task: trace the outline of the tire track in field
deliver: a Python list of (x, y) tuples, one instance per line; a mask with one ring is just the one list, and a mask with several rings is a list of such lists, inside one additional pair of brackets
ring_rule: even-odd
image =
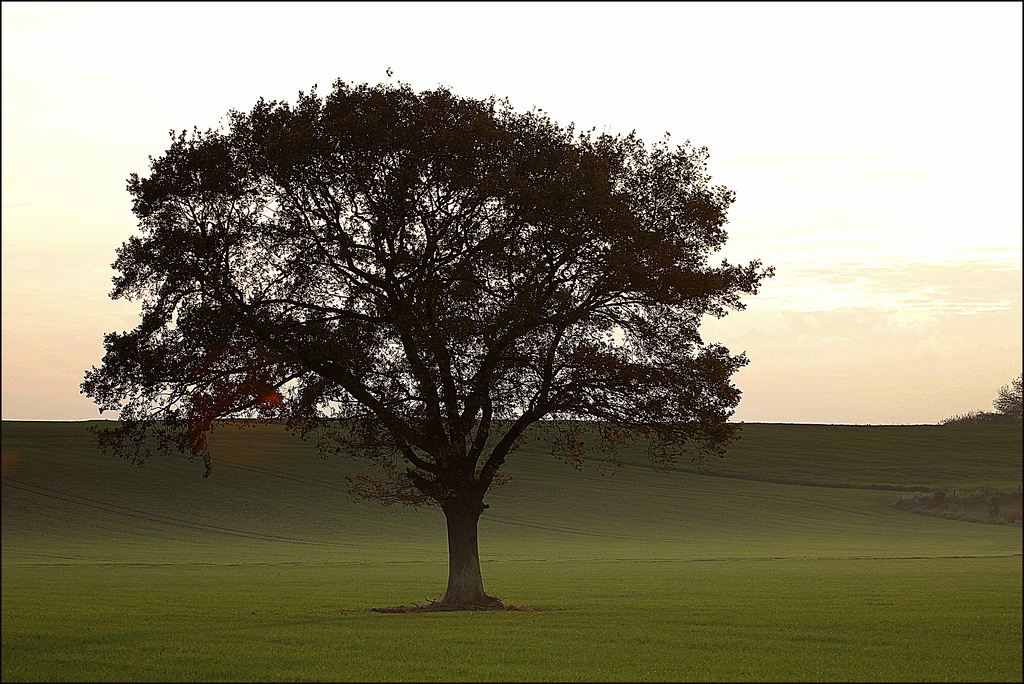
[[(527, 522), (521, 521), (509, 516), (488, 513), (482, 520), (490, 520), (519, 527), (529, 527), (542, 530), (596, 537), (621, 539), (631, 541), (637, 541), (636, 537), (631, 535), (607, 532), (593, 532), (559, 525)], [(293, 474), (280, 470), (256, 465), (246, 464), (230, 461), (218, 461), (219, 464), (258, 474), (281, 478), (343, 492), (348, 492), (346, 488), (337, 485), (326, 480)], [(644, 540), (670, 543), (678, 540), (659, 538), (644, 538)]]
[[(792, 500), (809, 508), (839, 511), (855, 515), (872, 516), (879, 514), (877, 510), (873, 508), (840, 503), (828, 500), (794, 497)], [(764, 494), (745, 493), (732, 491), (716, 491), (713, 496), (725, 496), (748, 500), (764, 501), (777, 503), (783, 501), (783, 497)], [(785, 483), (774, 483), (756, 480), (746, 480), (744, 481), (766, 486), (781, 485), (806, 487), (802, 485), (789, 485)], [(810, 519), (818, 519), (808, 515), (801, 515), (795, 511), (790, 511), (791, 514)]]
[[(829, 500), (824, 500), (811, 498), (793, 497), (793, 500), (808, 507), (829, 509), (857, 515), (863, 515), (868, 516), (877, 515), (878, 511), (873, 508), (840, 503)], [(745, 493), (727, 490), (714, 492), (716, 496), (726, 496), (750, 500), (777, 502), (783, 501), (783, 497), (764, 494)], [(806, 485), (794, 485), (786, 483), (775, 483), (751, 479), (743, 481), (769, 487), (777, 485), (806, 488)], [(709, 477), (717, 477), (713, 475)]]
[(356, 546), (332, 542), (308, 540), (243, 530), (171, 517), (118, 505), (107, 502), (25, 482), (3, 475), (2, 484), (7, 487), (50, 499), (57, 500), (113, 514), (190, 530), (263, 541), (294, 543), (302, 545), (347, 547)]
[[(839, 503), (812, 499), (797, 498), (795, 501), (811, 509), (820, 509), (838, 511), (855, 515), (872, 516), (879, 514), (877, 510), (870, 508)], [(731, 496), (743, 499), (753, 499), (778, 502), (782, 500), (781, 497), (775, 497), (764, 495), (743, 494), (732, 492), (720, 492), (719, 495)], [(791, 514), (802, 518), (818, 519), (810, 515), (803, 515), (796, 511), (790, 511)]]
[[(559, 525), (525, 522), (517, 520), (513, 517), (488, 513), (482, 520), (488, 520), (519, 527), (529, 527), (543, 530), (595, 537), (620, 539), (632, 541), (638, 540), (635, 536), (613, 533), (592, 532)], [(222, 460), (216, 464), (223, 465), (245, 471), (322, 487), (341, 492), (347, 492), (346, 488), (337, 485), (326, 480), (297, 475), (269, 467)], [(649, 538), (649, 541), (673, 542), (678, 540)]]
[[(324, 479), (300, 475), (260, 465), (248, 464), (227, 460), (219, 460), (214, 463), (236, 469), (320, 487), (347, 494), (347, 488)], [(855, 515), (868, 516), (878, 515), (874, 509), (826, 501), (800, 498), (798, 502), (811, 509), (834, 510)], [(618, 538), (633, 539), (627, 535), (622, 535), (587, 532), (564, 527), (518, 522), (508, 516), (488, 515), (489, 519), (514, 525), (534, 527), (542, 529), (594, 536), (610, 536)], [(717, 496), (728, 496), (748, 500), (778, 502), (780, 498), (767, 495), (722, 491), (713, 493)], [(789, 513), (810, 520), (820, 519), (811, 515), (801, 515), (795, 511)], [(614, 483), (608, 481), (606, 489), (616, 490)], [(666, 483), (663, 488), (680, 492)], [(695, 491), (693, 496), (699, 496), (707, 492)], [(606, 482), (593, 478), (595, 482)]]
[[(786, 515), (802, 520), (816, 522), (828, 519), (823, 514), (828, 512), (849, 514), (853, 516), (873, 517), (880, 514), (877, 508), (814, 498), (730, 491), (677, 488), (668, 483), (660, 483), (654, 486), (661, 490), (670, 492), (676, 497), (690, 501), (697, 501), (705, 497), (713, 501), (727, 496), (740, 501), (739, 506), (749, 510), (754, 503), (761, 502), (775, 506), (784, 505)], [(504, 519), (500, 516), (493, 516), (493, 519), (511, 523), (511, 519)], [(640, 487), (635, 483), (624, 483), (624, 487)], [(542, 529), (559, 530), (556, 527)], [(610, 492), (615, 487), (606, 487)]]
[[(347, 488), (331, 481), (292, 473), (282, 470), (260, 465), (242, 463), (222, 458), (215, 463), (240, 470), (324, 488), (347, 494)], [(822, 500), (801, 498), (796, 500), (808, 509), (829, 510), (861, 516), (873, 516), (879, 514), (876, 509)], [(633, 539), (627, 535), (622, 535), (587, 532), (556, 526), (546, 526), (539, 524), (517, 522), (506, 516), (493, 515), (488, 517), (496, 521), (514, 525), (535, 527), (541, 529), (593, 536)], [(725, 496), (754, 501), (779, 502), (780, 497), (762, 494), (743, 493), (731, 491), (714, 492), (716, 496)], [(800, 513), (794, 510), (789, 514), (808, 520), (821, 520), (818, 516)], [(590, 478), (596, 483), (606, 484), (606, 489), (616, 490), (615, 483), (596, 478)], [(668, 483), (663, 483), (662, 488), (678, 491)], [(766, 485), (777, 484), (754, 480), (747, 481)], [(695, 497), (706, 492), (694, 492)]]
[[(352, 545), (292, 538), (224, 527), (156, 514), (27, 483), (4, 475), (4, 484), (30, 493), (96, 509), (106, 512), (136, 518), (180, 528), (251, 539), (312, 545), (348, 547)], [(555, 524), (522, 521), (510, 516), (497, 514), (488, 514), (485, 519), (513, 526), (583, 536), (631, 541), (641, 541), (671, 543), (679, 540), (659, 537), (645, 537), (641, 539), (629, 534), (591, 531)], [(242, 463), (225, 459), (217, 459), (214, 463), (245, 472), (287, 480), (309, 486), (314, 486), (347, 494), (347, 488), (321, 478), (310, 477), (259, 465)], [(800, 499), (799, 502), (812, 509), (830, 509), (858, 515), (876, 515), (878, 511), (830, 502)], [(768, 495), (725, 491), (718, 491), (713, 496), (727, 496), (750, 501), (778, 502), (779, 498)], [(789, 512), (801, 518), (817, 520), (816, 516)], [(706, 492), (693, 492), (697, 496)], [(673, 488), (666, 483), (662, 487)]]
[[(878, 510), (872, 507), (836, 502), (827, 498), (823, 499), (813, 498), (806, 492), (804, 496), (790, 497), (769, 494), (740, 492), (725, 488), (721, 489), (680, 488), (675, 485), (671, 476), (675, 475), (687, 477), (700, 474), (681, 470), (670, 471), (668, 481), (664, 480), (646, 481), (642, 484), (632, 481), (621, 484), (626, 487), (640, 487), (644, 489), (656, 489), (670, 492), (675, 496), (683, 495), (688, 499), (694, 499), (702, 496), (723, 497), (732, 497), (747, 501), (760, 501), (778, 503), (790, 499), (797, 504), (809, 509), (830, 510), (862, 516), (873, 516), (878, 514)], [(812, 486), (787, 483), (779, 483), (750, 479), (741, 480), (756, 486), (772, 487), (778, 485), (793, 487), (800, 487), (803, 491)], [(588, 482), (604, 484), (606, 490), (615, 490), (615, 484), (613, 478), (601, 478), (591, 475)], [(821, 520), (817, 516), (791, 509), (790, 514), (808, 520)], [(650, 469), (630, 464), (626, 471), (649, 473)], [(741, 478), (726, 478), (713, 475), (709, 476), (722, 484), (730, 479), (736, 480)], [(830, 490), (840, 489), (851, 490), (856, 488), (840, 488), (826, 487)], [(821, 492), (820, 496), (827, 497), (828, 492)], [(577, 473), (575, 477), (589, 477)], [(536, 473), (530, 473), (535, 477), (541, 477)]]
[(316, 486), (344, 493), (348, 490), (342, 486), (324, 479), (305, 476), (267, 467), (233, 461), (217, 459), (214, 464), (248, 472), (265, 475), (309, 485)]
[(651, 537), (639, 537), (627, 534), (608, 532), (594, 532), (570, 527), (551, 524), (528, 522), (523, 521), (507, 516), (488, 514), (481, 516), (481, 521), (492, 521), (519, 527), (526, 527), (549, 531), (594, 537), (619, 539), (636, 542), (651, 542), (674, 543), (680, 541), (678, 539)]

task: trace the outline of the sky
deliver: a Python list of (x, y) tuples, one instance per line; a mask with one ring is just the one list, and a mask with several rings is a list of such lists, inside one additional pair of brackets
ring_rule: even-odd
[(734, 419), (750, 422), (869, 424), (933, 423), (970, 410), (990, 410), (998, 389), (1022, 372), (1022, 3), (1014, 3), (165, 3), (2, 3), (2, 419), (7, 420), (115, 420), (78, 392), (85, 370), (102, 362), (104, 333), (135, 328), (139, 305), (109, 299), (114, 252), (138, 227), (125, 186), (130, 173), (148, 174), (148, 159), (167, 150), (169, 130), (216, 127), (230, 109), (248, 110), (260, 99), (294, 101), (299, 91), (328, 92), (334, 80), (376, 84), (392, 76), (419, 91), (447, 85), (459, 96), (508, 98), (517, 110), (542, 109), (563, 126), (637, 135), (652, 144), (669, 131), (674, 141), (709, 148), (711, 181), (736, 191), (723, 256), (734, 262), (759, 258), (778, 272), (744, 310), (702, 325), (704, 340), (722, 342), (751, 360), (733, 379), (744, 394)]

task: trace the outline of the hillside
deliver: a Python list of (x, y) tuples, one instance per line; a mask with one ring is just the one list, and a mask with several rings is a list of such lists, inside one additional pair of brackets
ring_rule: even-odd
[[(1021, 681), (1021, 526), (967, 523), (913, 514), (893, 505), (903, 492), (838, 485), (943, 487), (1012, 486), (1021, 476), (1020, 431), (753, 425), (710, 476), (688, 469), (655, 473), (637, 449), (612, 476), (602, 477), (592, 461), (579, 473), (550, 457), (547, 438), (538, 434), (508, 463), (514, 481), (489, 495), (479, 532), (483, 577), (488, 593), (535, 611), (384, 615), (369, 608), (423, 603), (442, 593), (448, 572), (444, 519), (438, 511), (351, 503), (342, 492), (351, 462), (320, 459), (315, 450), (273, 427), (215, 432), (213, 475), (203, 480), (202, 465), (178, 458), (151, 461), (141, 470), (97, 451), (84, 423), (4, 423), (2, 427), (3, 681)], [(770, 479), (806, 480), (829, 486), (783, 484)]]
[[(590, 463), (580, 474), (551, 458), (543, 437), (528, 442), (507, 465), (514, 482), (488, 495), (490, 507), (481, 520), (481, 553), (485, 559), (574, 559), (589, 558), (688, 559), (988, 555), (1020, 552), (1020, 528), (968, 524), (913, 515), (892, 506), (898, 494), (883, 488), (979, 488), (986, 485), (1013, 488), (1021, 482), (1021, 430), (1001, 427), (875, 426), (871, 427), (751, 424), (726, 458), (711, 463), (712, 477), (692, 470), (687, 463), (675, 472), (653, 472), (639, 450), (626, 454), (626, 465), (613, 476), (602, 477)], [(179, 458), (150, 461), (142, 470), (98, 452), (84, 423), (3, 422), (3, 562), (151, 562), (302, 561), (363, 562), (393, 560), (444, 561), (446, 550), (443, 519), (438, 511), (349, 502), (343, 490), (352, 463), (344, 459), (321, 460), (315, 449), (271, 425), (243, 430), (222, 427), (213, 434), (214, 474), (203, 480), (201, 465)]]

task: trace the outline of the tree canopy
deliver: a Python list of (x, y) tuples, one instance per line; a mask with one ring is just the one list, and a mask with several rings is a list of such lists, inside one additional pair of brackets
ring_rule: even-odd
[(1020, 424), (1022, 420), (1022, 406), (1024, 406), (1024, 375), (1020, 375), (1008, 384), (1001, 387), (993, 404), (997, 412), (1013, 420)]
[[(101, 445), (140, 463), (153, 453), (180, 450), (211, 463), (205, 436), (220, 418), (281, 419), (305, 436), (316, 435), (325, 454), (338, 451), (374, 460), (383, 477), (354, 479), (353, 494), (392, 502), (438, 504), (449, 519), (450, 552), (454, 518), (472, 518), (472, 547), (484, 495), (530, 425), (542, 420), (589, 421), (598, 432), (598, 447), (614, 457), (617, 446), (643, 436), (655, 463), (670, 466), (685, 452), (701, 468), (709, 455), (722, 455), (738, 426), (728, 422), (741, 396), (730, 377), (748, 360), (699, 336), (703, 316), (722, 317), (773, 272), (759, 263), (711, 265), (708, 258), (726, 243), (726, 215), (735, 193), (709, 182), (706, 149), (661, 141), (649, 147), (635, 135), (596, 135), (557, 125), (541, 111), (517, 113), (506, 100), (461, 98), (444, 88), (417, 93), (407, 85), (353, 86), (338, 80), (328, 96), (300, 93), (296, 103), (259, 101), (250, 112), (231, 111), (223, 128), (177, 134), (145, 178), (133, 173), (127, 183), (140, 230), (117, 250), (113, 296), (141, 303), (141, 321), (133, 331), (106, 334), (103, 364), (87, 372), (81, 389), (103, 409), (120, 411), (120, 424), (98, 430)], [(557, 454), (578, 465), (583, 455), (581, 438), (570, 428), (554, 443)]]

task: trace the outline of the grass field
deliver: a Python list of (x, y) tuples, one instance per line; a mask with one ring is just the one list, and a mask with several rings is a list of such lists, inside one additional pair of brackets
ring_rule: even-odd
[(484, 581), (489, 593), (540, 612), (377, 614), (368, 608), (425, 602), (443, 592), (447, 569), (443, 518), (439, 512), (351, 503), (342, 492), (349, 461), (320, 459), (315, 450), (270, 427), (215, 432), (214, 474), (204, 481), (201, 465), (181, 459), (153, 460), (141, 470), (97, 452), (82, 423), (3, 423), (2, 680), (48, 680), (431, 680), (802, 680), (1019, 681), (1021, 677), (1021, 527), (930, 518), (898, 510), (893, 504), (903, 488), (1017, 488), (1021, 481), (1021, 430), (1002, 426), (848, 426), (748, 425), (727, 459), (711, 463), (714, 477), (687, 470), (655, 474), (636, 453), (615, 476), (603, 477), (591, 466), (578, 473), (551, 458), (542, 437), (529, 442), (509, 465), (515, 481), (490, 495), (480, 529)]

